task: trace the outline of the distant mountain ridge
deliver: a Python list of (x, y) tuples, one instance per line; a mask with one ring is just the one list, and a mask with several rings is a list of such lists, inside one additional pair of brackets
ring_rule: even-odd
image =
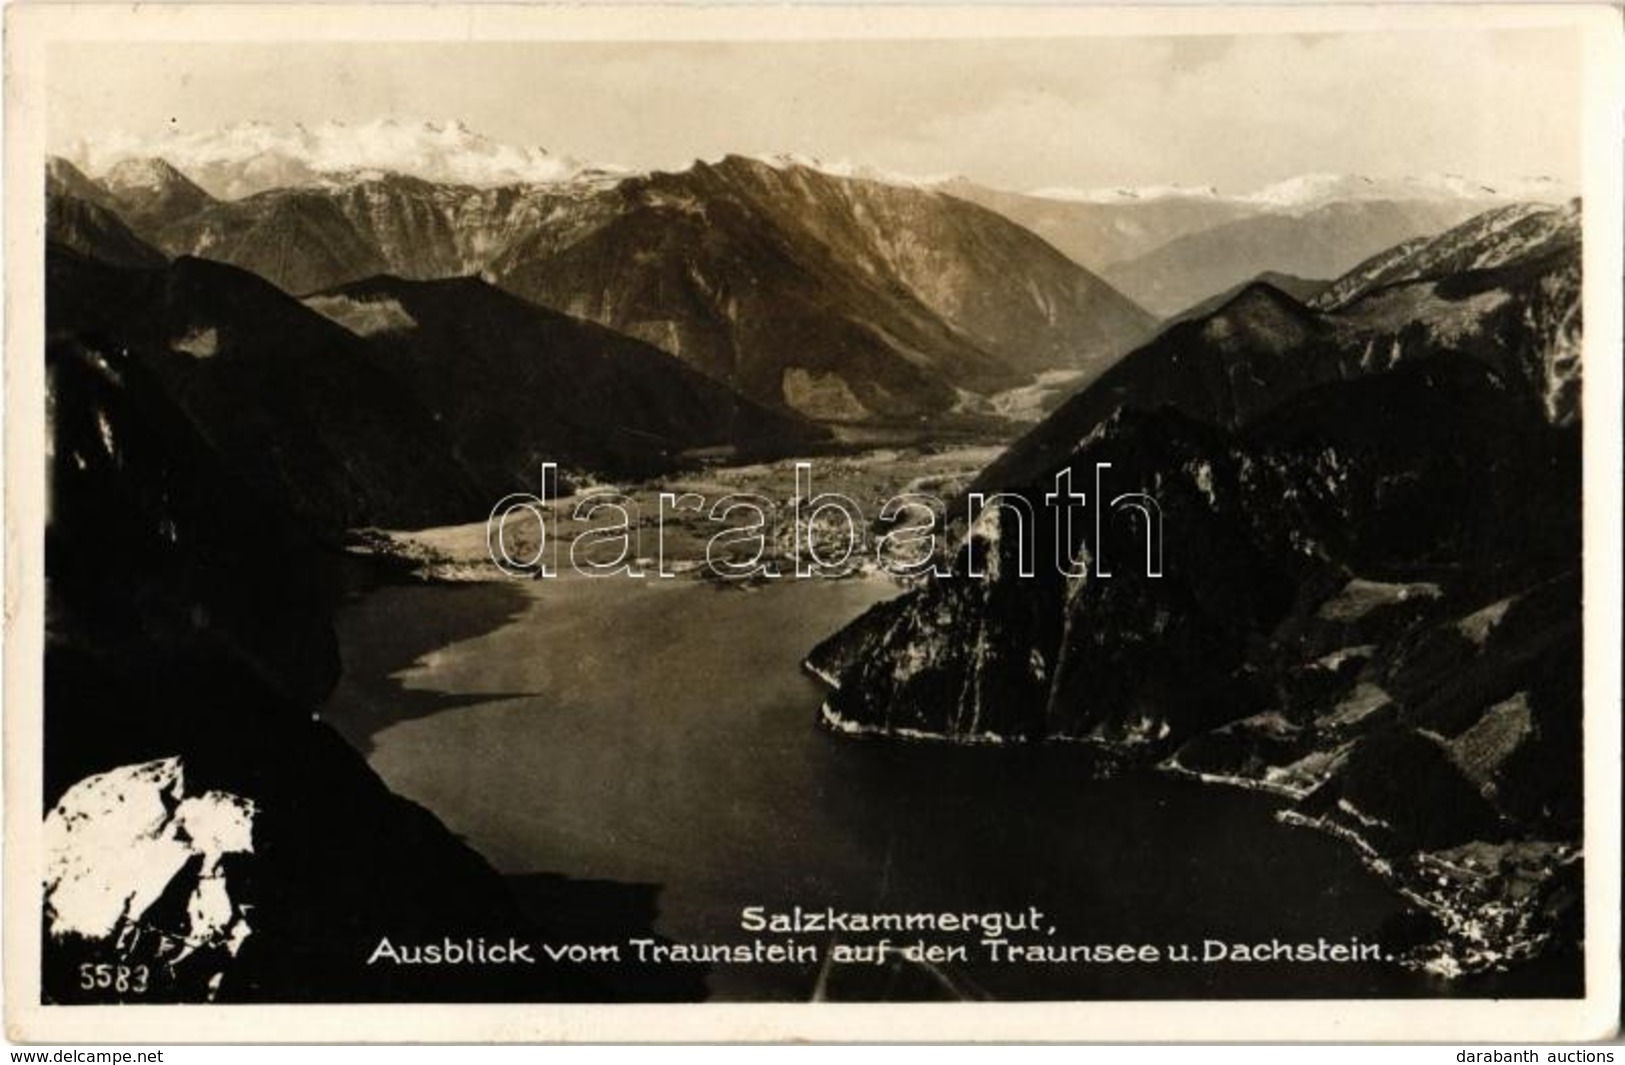
[(1104, 188), (1042, 188), (1025, 193), (1032, 197), (1100, 205), (1173, 200), (1204, 200), (1242, 204), (1276, 210), (1309, 209), (1331, 201), (1468, 199), (1490, 202), (1509, 200), (1535, 200), (1552, 202), (1568, 198), (1574, 194), (1563, 182), (1544, 176), (1486, 181), (1455, 174), (1434, 174), (1389, 178), (1373, 178), (1356, 174), (1309, 173), (1269, 184), (1248, 192), (1223, 193), (1216, 186), (1168, 185)]
[(411, 121), (387, 118), (359, 123), (332, 121), (309, 125), (244, 122), (213, 129), (167, 133), (154, 139), (119, 136), (72, 142), (65, 155), (82, 169), (101, 174), (129, 159), (161, 156), (219, 197), (235, 199), (274, 188), (320, 183), (333, 177), (368, 171), (395, 172), (435, 182), (483, 186), (524, 183), (553, 183), (618, 171), (552, 153), (543, 147), (510, 145), (473, 131), (459, 121)]
[[(983, 487), (1028, 479), (1125, 407), (1146, 410), (1169, 406), (1201, 422), (1235, 428), (1261, 416), (1290, 397), (1322, 384), (1359, 377), (1441, 349), (1483, 361), (1557, 425), (1570, 425), (1578, 417), (1580, 204), (1561, 207), (1488, 211), (1420, 245), (1407, 243), (1402, 256), (1384, 256), (1386, 283), (1375, 285), (1361, 268), (1334, 282), (1306, 304), (1267, 283), (1253, 281), (1208, 313), (1173, 323), (1059, 408), (1040, 426), (1013, 444), (978, 480)], [(1447, 259), (1466, 265), (1453, 274), (1421, 275), (1407, 269)], [(1496, 223), (1510, 215), (1524, 219), (1522, 232), (1540, 238), (1514, 244), (1504, 239), (1510, 228)], [(1334, 312), (1321, 309), (1327, 295), (1345, 293)]]
[(1440, 233), (1483, 211), (1481, 200), (1450, 200), (1336, 200), (1301, 211), (1270, 211), (1248, 214), (1213, 227), (1184, 234), (1141, 255), (1103, 268), (1103, 275), (1154, 313), (1171, 317), (1203, 299), (1267, 270), (1305, 277), (1336, 277), (1364, 260), (1405, 240)]
[[(440, 184), (493, 188), (523, 185), (607, 187), (625, 179), (656, 173), (609, 163), (593, 163), (538, 147), (509, 144), (477, 132), (456, 120), (438, 122), (388, 118), (367, 122), (282, 125), (249, 121), (214, 129), (166, 133), (154, 139), (115, 135), (66, 143), (63, 154), (82, 170), (98, 175), (129, 159), (163, 156), (218, 198), (235, 199), (276, 188), (346, 184), (391, 173)], [(1212, 186), (1175, 184), (1073, 188), (1054, 186), (1025, 191), (995, 187), (957, 174), (915, 175), (861, 162), (823, 159), (795, 151), (756, 156), (758, 162), (922, 190), (947, 192), (994, 209), (1033, 230), (1091, 271), (1136, 258), (1181, 235), (1247, 215), (1263, 213), (1303, 214), (1336, 202), (1470, 202), (1482, 207), (1517, 201), (1563, 202), (1577, 191), (1550, 177), (1487, 178), (1449, 173), (1386, 177), (1316, 172), (1294, 176), (1251, 190), (1222, 191)], [(705, 159), (694, 164), (717, 165), (721, 159)]]
[[(635, 173), (498, 143), (459, 124), (383, 122), (286, 129), (256, 124), (170, 137), (163, 144), (213, 175), (203, 184), (132, 143), (80, 147), (80, 155), (109, 167), (99, 182), (61, 159), (51, 163), (58, 192), (118, 213), (133, 236), (166, 256), (195, 255), (241, 265), (294, 294), (317, 292), (387, 273), (414, 280), (478, 275), (529, 300), (640, 338), (760, 402), (827, 422), (896, 423), (986, 409), (987, 398), (1062, 369), (1090, 379), (1150, 334), (1155, 323), (1200, 313), (1259, 276), (1338, 277), (1401, 244), (1442, 232), (1504, 198), (1508, 188), (1451, 175), (1393, 180), (1312, 173), (1242, 195), (1175, 186), (1095, 191), (1048, 190), (1047, 197), (998, 192), (957, 177), (914, 178), (873, 167), (788, 154), (756, 158), (730, 156), (675, 172)], [(84, 209), (62, 241), (87, 250), (100, 241), (126, 265), (147, 258), (106, 218)], [(205, 187), (252, 187), (248, 172), (278, 184), (236, 199), (213, 196)], [(1531, 180), (1516, 189), (1545, 195), (1558, 185)]]
[(1516, 202), (1561, 203), (1573, 194), (1563, 183), (1544, 177), (1485, 183), (1453, 174), (1378, 180), (1357, 175), (1307, 174), (1244, 193), (1225, 194), (1212, 187), (1174, 186), (1104, 189), (1042, 189), (1027, 193), (1005, 192), (956, 178), (936, 187), (998, 211), (1039, 234), (1076, 261), (1104, 277), (1137, 302), (1165, 319), (1188, 312), (1192, 306), (1268, 270), (1311, 277), (1333, 277), (1404, 239), (1434, 235), (1486, 209)]
[[(60, 154), (81, 169), (98, 175), (127, 160), (160, 156), (194, 177), (214, 195), (225, 198), (366, 170), (388, 171), (440, 183), (486, 186), (617, 178), (651, 173), (606, 161), (590, 162), (539, 146), (509, 143), (474, 130), (458, 119), (428, 120), (395, 116), (360, 122), (280, 123), (249, 121), (190, 131), (168, 130), (153, 139), (119, 134), (72, 140), (60, 145)], [(1561, 201), (1576, 194), (1559, 180), (1543, 176), (1485, 178), (1481, 176), (1441, 173), (1388, 177), (1319, 172), (1292, 176), (1248, 191), (1222, 191), (1211, 185), (1156, 184), (1072, 188), (1061, 186), (1004, 192), (1036, 198), (1099, 204), (1206, 198), (1281, 209), (1316, 205), (1333, 200), (1487, 199)], [(787, 151), (756, 156), (758, 161), (925, 189), (971, 181), (958, 174), (917, 175), (869, 164)]]
[(1363, 262), (1313, 296), (1310, 302), (1323, 309), (1336, 309), (1381, 285), (1473, 270), (1493, 269), (1518, 261), (1536, 259), (1548, 252), (1561, 254), (1578, 242), (1580, 219), (1579, 200), (1556, 206), (1537, 203), (1519, 203), (1487, 212), (1435, 238), (1408, 241)]

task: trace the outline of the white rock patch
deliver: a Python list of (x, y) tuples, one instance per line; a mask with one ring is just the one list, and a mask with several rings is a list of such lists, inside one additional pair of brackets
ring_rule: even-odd
[(150, 910), (197, 858), (201, 857), (186, 905), (186, 927), (162, 929), (184, 940), (179, 958), (204, 947), (221, 947), (234, 956), (252, 930), (231, 895), (221, 862), (226, 855), (253, 852), (254, 803), (220, 790), (187, 796), (182, 761), (174, 757), (120, 768), (89, 777), (72, 787), (45, 818), (44, 832), (47, 861), (44, 892), (49, 932), (54, 938), (72, 934), (91, 939), (119, 938), (141, 927)]

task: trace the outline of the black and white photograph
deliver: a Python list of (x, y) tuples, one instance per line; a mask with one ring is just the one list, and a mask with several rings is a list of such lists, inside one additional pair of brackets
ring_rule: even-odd
[(25, 152), (8, 139), (7, 309), (34, 329), (7, 342), (7, 1015), (123, 1018), (152, 1006), (231, 1008), (538, 1006), (558, 1018), (587, 1005), (883, 1005), (1143, 1003), (1391, 1008), (1422, 1039), (1429, 1010), (1543, 1002), (1551, 1038), (1597, 1037), (1619, 998), (1619, 145), (1590, 137), (1600, 59), (1615, 92), (1619, 12), (1554, 5), (1364, 20), (1311, 9), (1249, 19), (1093, 10), (825, 11), (793, 35), (746, 10), (575, 13), (534, 9), (508, 34), (494, 12), (393, 27), (389, 8), (234, 34), (220, 9), (126, 8), (35, 44), (37, 78), (8, 86), (8, 120), (38, 127)]

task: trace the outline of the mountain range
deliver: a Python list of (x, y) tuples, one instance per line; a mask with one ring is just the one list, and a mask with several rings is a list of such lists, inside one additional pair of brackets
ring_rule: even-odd
[[(1445, 975), (1501, 968), (1544, 953), (1571, 954), (1578, 940), (1579, 604), (1579, 206), (1496, 209), (1339, 278), (1318, 310), (1263, 282), (1249, 285), (1212, 311), (1174, 324), (1074, 396), (982, 472), (972, 490), (1022, 497), (1038, 515), (1061, 473), (1093, 493), (1097, 462), (1110, 463), (1105, 500), (1140, 491), (1155, 503), (1071, 524), (1016, 519), (1010, 507), (991, 507), (964, 529), (948, 574), (871, 610), (811, 652), (807, 666), (829, 685), (820, 720), (840, 732), (974, 742), (1066, 741), (1090, 745), (1105, 757), (1281, 794), (1283, 819), (1345, 837), (1427, 917), (1424, 925), (1389, 937), (1392, 953)], [(1035, 577), (1019, 576), (1021, 543), (1037, 558)], [(1089, 574), (1069, 577), (1055, 561), (1081, 558)], [(1153, 543), (1163, 552), (1156, 577), (1148, 572)]]
[[(1113, 493), (1141, 492), (1156, 503), (1067, 530), (995, 507), (955, 533), (947, 571), (877, 605), (810, 652), (807, 667), (829, 685), (819, 722), (844, 734), (964, 743), (1062, 742), (1090, 747), (1105, 766), (1143, 766), (1278, 794), (1282, 819), (1347, 839), (1423, 916), (1381, 935), (1395, 956), (1450, 976), (1573, 951), (1580, 940), (1580, 204), (1505, 201), (1506, 189), (1312, 176), (1240, 198), (1189, 188), (1021, 195), (800, 158), (730, 156), (675, 172), (634, 173), (495, 143), (456, 125), (378, 125), (283, 130), (254, 126), (84, 152), (48, 163), (46, 274), (53, 508), (48, 529), (47, 800), (64, 799), (91, 775), (142, 762), (172, 805), (185, 785), (220, 789), (265, 812), (247, 895), (259, 933), (243, 957), (211, 942), (187, 968), (166, 956), (175, 998), (428, 998), (515, 994), (497, 975), (455, 985), (431, 972), (381, 976), (356, 963), (382, 932), (534, 934), (493, 871), (432, 817), (390, 795), (360, 758), (311, 716), (338, 670), (330, 611), (350, 580), (332, 549), (356, 528), (477, 521), (501, 494), (535, 488), (541, 460), (589, 477), (637, 478), (720, 457), (743, 460), (815, 453), (847, 426), (907, 427), (928, 441), (1061, 371), (1078, 388), (978, 474), (970, 490), (1025, 500), (1039, 514), (1058, 474), (1090, 487), (1102, 461)], [(77, 966), (106, 945), (63, 937), (47, 965), (50, 994), (72, 998)], [(614, 998), (615, 987), (547, 984), (528, 994)], [(1040, 566), (1019, 577), (1020, 543), (1029, 531)], [(1145, 572), (1151, 532), (1165, 548), (1161, 577)], [(1092, 568), (1079, 578), (1045, 564), (1063, 554)]]
[(1336, 278), (1366, 258), (1409, 238), (1431, 237), (1491, 207), (1520, 203), (1561, 204), (1570, 194), (1560, 183), (1545, 178), (1487, 184), (1452, 174), (1384, 181), (1356, 175), (1308, 174), (1245, 193), (1223, 194), (1212, 188), (1177, 187), (1098, 189), (1045, 189), (1023, 194), (989, 189), (959, 178), (939, 187), (998, 211), (1032, 230), (1162, 318), (1168, 318), (1266, 271), (1316, 279)]
[(513, 146), (475, 132), (459, 121), (407, 121), (387, 118), (353, 124), (339, 121), (284, 125), (256, 120), (189, 132), (169, 131), (156, 140), (123, 136), (75, 141), (64, 154), (79, 168), (102, 173), (130, 160), (161, 156), (192, 176), (218, 198), (237, 199), (267, 190), (314, 183), (333, 176), (365, 171), (400, 173), (433, 182), (482, 186), (546, 183), (627, 172), (623, 168), (595, 166), (533, 146)]
[[(446, 185), (394, 174), (357, 174), (346, 180), (264, 191), (239, 200), (215, 200), (162, 160), (128, 160), (117, 165), (118, 187), (94, 182), (62, 159), (51, 164), (51, 197), (116, 206), (134, 232), (166, 256), (193, 256), (233, 263), (301, 296), (387, 273), (414, 280), (476, 274), (517, 295), (646, 341), (761, 404), (828, 421), (897, 423), (950, 414), (1053, 369), (1096, 373), (1148, 333), (1155, 320), (1106, 284), (1025, 230), (992, 212), (947, 195), (731, 157), (676, 173), (628, 177), (614, 184)], [(84, 247), (87, 233), (64, 233), (58, 241)]]
[[(1489, 207), (1517, 202), (1561, 203), (1573, 193), (1561, 183), (1548, 178), (1484, 181), (1452, 173), (1391, 178), (1319, 173), (1300, 175), (1251, 191), (1222, 192), (1214, 188), (1178, 185), (1075, 189), (1050, 187), (1025, 193), (992, 188), (957, 175), (915, 177), (867, 165), (783, 153), (748, 160), (774, 169), (926, 193), (943, 193), (989, 208), (1041, 237), (1085, 269), (1102, 276), (1132, 300), (1164, 319), (1268, 269), (1328, 280), (1401, 240), (1437, 233)], [(538, 148), (504, 144), (455, 122), (385, 121), (284, 126), (253, 123), (162, 136), (155, 141), (119, 136), (71, 143), (67, 154), (81, 168), (100, 174), (159, 155), (221, 200), (237, 200), (273, 190), (347, 187), (389, 175), (492, 193), (505, 189), (549, 190), (539, 201), (516, 209), (520, 217), (546, 208), (555, 197), (587, 198), (631, 179), (653, 179), (658, 173), (584, 161)], [(453, 259), (468, 273), (480, 269), (489, 250), (464, 245)], [(404, 276), (445, 276), (415, 272), (393, 259), (388, 268)], [(1175, 242), (1234, 223), (1231, 227), (1188, 245)], [(726, 159), (692, 166), (695, 171), (729, 165)], [(333, 277), (330, 263), (326, 283), (342, 283), (360, 276)], [(500, 217), (496, 229), (511, 228), (519, 218)], [(465, 214), (454, 223), (459, 228), (475, 221)]]
[(1299, 212), (1267, 211), (1249, 214), (1215, 226), (1181, 235), (1150, 250), (1104, 267), (1102, 274), (1153, 312), (1166, 318), (1249, 277), (1271, 270), (1307, 278), (1334, 279), (1365, 259), (1407, 239), (1434, 235), (1479, 213), (1485, 204), (1473, 200), (1435, 201), (1356, 200), (1331, 202)]

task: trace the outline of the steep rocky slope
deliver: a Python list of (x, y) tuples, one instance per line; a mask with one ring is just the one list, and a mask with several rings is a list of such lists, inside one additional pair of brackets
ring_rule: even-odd
[[(315, 713), (340, 668), (329, 615), (349, 576), (282, 496), (241, 478), (237, 461), (200, 432), (147, 360), (120, 343), (64, 335), (45, 351), (49, 385), (51, 509), (46, 530), (47, 600), (44, 721), (45, 909), (42, 934), (43, 998), (54, 1003), (640, 1000), (701, 997), (704, 989), (692, 968), (651, 974), (610, 966), (595, 974), (552, 966), (368, 966), (367, 960), (385, 937), (406, 945), (483, 938), (492, 943), (543, 940), (574, 925), (568, 909), (526, 913), (505, 881), (426, 811), (395, 796)], [(106, 966), (108, 986), (84, 986), (82, 965)], [(593, 889), (584, 885), (576, 906), (591, 914)]]
[(196, 213), (215, 202), (213, 197), (162, 158), (127, 159), (112, 168), (99, 180), (125, 218), (136, 228), (145, 232), (157, 232), (169, 223)]
[(115, 198), (105, 186), (84, 174), (80, 169), (67, 160), (59, 157), (49, 156), (46, 162), (46, 192), (48, 197), (71, 196), (111, 210), (116, 208)]
[(388, 173), (329, 174), (307, 185), (269, 190), (239, 200), (203, 202), (195, 211), (137, 230), (170, 254), (214, 258), (257, 272), (288, 292), (307, 294), (387, 272), (413, 280), (480, 274), (523, 297), (641, 338), (759, 401), (829, 421), (896, 421), (952, 412), (966, 401), (1030, 382), (1039, 370), (1097, 371), (1142, 338), (1154, 322), (1141, 309), (1040, 239), (998, 214), (938, 192), (828, 174), (806, 166), (731, 157), (678, 172), (612, 178), (588, 172), (550, 184), (453, 185)]
[(1521, 203), (1486, 212), (1440, 235), (1403, 242), (1352, 268), (1308, 301), (1317, 308), (1335, 310), (1384, 285), (1498, 267), (1519, 262), (1535, 262), (1548, 255), (1561, 256), (1568, 253), (1579, 239), (1580, 211), (1578, 200), (1562, 205)]
[[(950, 574), (879, 606), (811, 653), (808, 666), (831, 685), (821, 719), (839, 731), (985, 742), (1051, 739), (1089, 743), (1108, 755), (1281, 793), (1286, 817), (1347, 837), (1427, 918), (1394, 952), (1445, 973), (1502, 967), (1539, 954), (1577, 950), (1580, 726), (1578, 557), (1578, 242), (1536, 241), (1525, 256), (1479, 253), (1452, 261), (1492, 265), (1375, 290), (1328, 316), (1256, 284), (1210, 315), (1173, 326), (1086, 389), (983, 472), (976, 488), (1021, 497), (1034, 515), (1023, 522), (1010, 505), (988, 509), (967, 529)], [(1071, 527), (1055, 523), (1045, 498), (1065, 471), (1089, 502)], [(1481, 219), (1448, 239), (1458, 247), (1495, 240)], [(1018, 575), (1023, 540), (1036, 563), (1032, 577)]]
[(418, 282), (380, 276), (309, 297), (304, 304), (368, 339), (393, 375), (408, 385), (476, 469), (501, 471), (515, 487), (534, 483), (543, 462), (558, 462), (563, 468), (642, 477), (665, 470), (700, 450), (743, 457), (778, 454), (822, 441), (825, 431), (798, 418), (757, 405), (650, 346), (600, 326), (544, 309), (473, 278)]
[(47, 254), (47, 335), (126, 351), (165, 387), (214, 448), (231, 460), (240, 476), (266, 492), (292, 500), (295, 509), (321, 528), (333, 530), (371, 524), (406, 526), (476, 518), (509, 487), (488, 471), (477, 471), (461, 461), (446, 432), (365, 341), (315, 313), (253, 275), (223, 264), (185, 258), (157, 270), (120, 270), (54, 246)]
[(52, 193), (46, 200), (46, 238), (48, 242), (70, 250), (85, 257), (115, 266), (142, 268), (159, 268), (168, 262), (163, 254), (139, 238), (114, 211), (90, 199), (63, 193)]
[(1308, 279), (1273, 271), (1267, 271), (1258, 276), (1205, 299), (1166, 320), (1163, 324), (1164, 329), (1178, 322), (1205, 317), (1223, 308), (1254, 285), (1261, 285), (1285, 294), (1298, 303), (1308, 305), (1331, 283), (1323, 280)]
[(61, 245), (87, 257), (118, 266), (157, 267), (167, 262), (164, 255), (139, 237), (119, 214), (116, 198), (105, 186), (91, 179), (66, 160), (53, 157), (46, 161), (46, 242)]
[[(1414, 357), (1447, 352), (1473, 356), (1525, 391), (1555, 425), (1569, 424), (1578, 415), (1580, 254), (1578, 207), (1562, 211), (1566, 222), (1523, 254), (1497, 257), (1489, 268), (1397, 281), (1329, 312), (1319, 311), (1266, 284), (1255, 281), (1208, 315), (1175, 322), (1063, 405), (1043, 425), (1016, 442), (981, 478), (984, 487), (1033, 477), (1061, 462), (1075, 443), (1122, 406), (1151, 410), (1168, 405), (1202, 422), (1236, 428), (1314, 385), (1359, 377)], [(1443, 247), (1457, 247), (1484, 228), (1481, 216), (1435, 238)]]

